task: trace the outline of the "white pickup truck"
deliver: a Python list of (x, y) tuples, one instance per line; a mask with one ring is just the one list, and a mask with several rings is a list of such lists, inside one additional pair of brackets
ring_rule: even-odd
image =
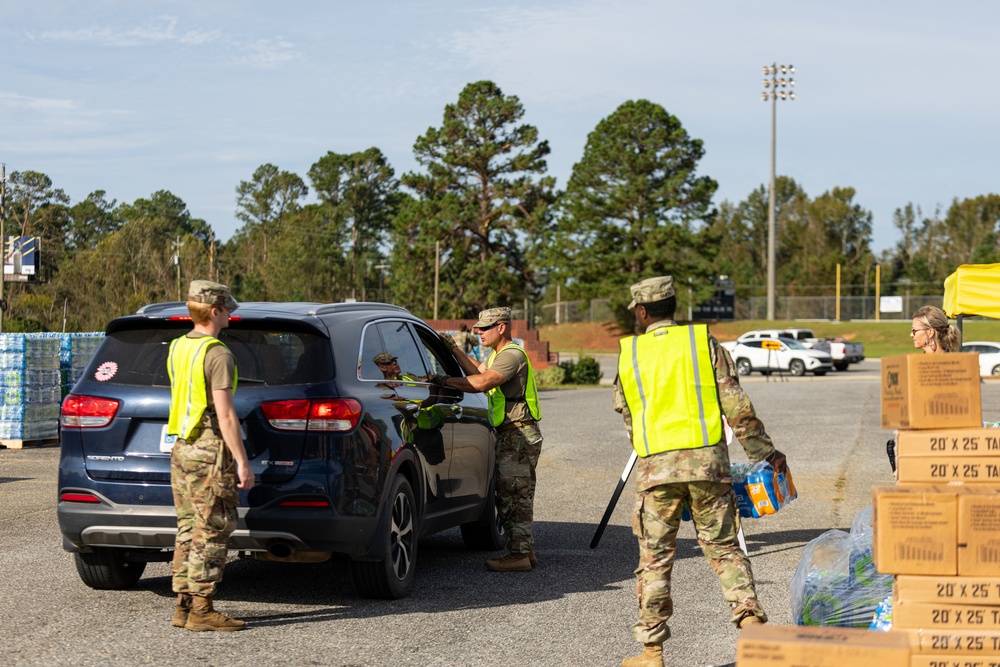
[(865, 360), (863, 343), (852, 343), (841, 337), (816, 338), (812, 330), (799, 328), (786, 329), (790, 338), (798, 341), (810, 349), (821, 349), (830, 353), (837, 371), (846, 371), (849, 365)]
[(839, 371), (847, 370), (850, 364), (861, 362), (864, 358), (864, 349), (862, 343), (851, 343), (842, 338), (837, 337), (825, 338), (816, 338), (811, 329), (795, 328), (787, 329), (769, 329), (746, 332), (739, 337), (736, 342), (741, 342), (757, 340), (764, 338), (786, 338), (798, 341), (806, 348), (829, 353), (832, 359), (834, 368)]

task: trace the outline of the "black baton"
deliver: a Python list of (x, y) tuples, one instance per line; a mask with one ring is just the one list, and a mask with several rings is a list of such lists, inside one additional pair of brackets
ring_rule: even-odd
[(590, 544), (591, 549), (596, 548), (601, 538), (625, 485), (626, 481), (630, 474), (637, 459), (637, 453), (633, 450), (609, 503), (607, 508), (598, 526), (594, 536)]

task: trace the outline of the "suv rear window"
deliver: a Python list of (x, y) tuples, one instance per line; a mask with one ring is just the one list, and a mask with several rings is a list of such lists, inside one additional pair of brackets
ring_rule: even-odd
[[(271, 385), (285, 385), (329, 381), (333, 376), (333, 366), (328, 339), (314, 333), (276, 328), (227, 328), (221, 332), (219, 337), (235, 355), (240, 383)], [(170, 341), (190, 331), (190, 322), (174, 328), (157, 323), (157, 327), (124, 329), (108, 334), (89, 365), (83, 379), (104, 381), (110, 384), (142, 386), (170, 386), (166, 363)]]

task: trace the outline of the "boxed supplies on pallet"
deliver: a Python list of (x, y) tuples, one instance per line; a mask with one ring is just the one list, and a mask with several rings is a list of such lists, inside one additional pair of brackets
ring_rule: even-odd
[(886, 634), (904, 634), (909, 636), (912, 650), (916, 655), (957, 656), (971, 656), (994, 659), (1000, 655), (1000, 631), (982, 630), (945, 630), (923, 629), (894, 629)]
[(971, 457), (1000, 456), (1000, 428), (992, 427), (967, 429), (901, 430), (896, 434), (896, 458), (916, 456)]
[(1000, 487), (981, 485), (916, 485), (902, 484), (898, 486), (877, 487), (873, 488), (874, 561), (879, 572), (885, 574), (987, 576), (1000, 572)]
[(982, 425), (980, 382), (978, 355), (973, 353), (953, 353), (939, 355), (917, 354), (900, 355), (883, 358), (881, 365), (882, 390), (881, 395), (881, 428), (918, 429), (974, 428)]
[(902, 602), (925, 603), (923, 602), (975, 605), (1000, 605), (1000, 577), (949, 577), (900, 575), (895, 577), (893, 585), (893, 599)]
[(911, 650), (909, 637), (900, 633), (871, 632), (854, 628), (806, 627), (797, 626), (756, 625), (742, 630), (738, 639), (736, 664), (740, 667), (842, 667), (846, 665), (853, 667), (910, 667)]
[(964, 605), (935, 602), (931, 603), (916, 603), (896, 600), (893, 605), (893, 627), (899, 629), (969, 630), (1000, 630), (1000, 606)]
[(933, 484), (942, 483), (991, 484), (995, 485), (1000, 484), (1000, 457), (989, 456), (944, 457), (938, 456), (910, 456), (897, 458), (897, 479), (899, 483), (916, 483)]
[(878, 572), (885, 574), (953, 575), (957, 574), (957, 498), (955, 492), (943, 487), (893, 486), (873, 487), (873, 558)]

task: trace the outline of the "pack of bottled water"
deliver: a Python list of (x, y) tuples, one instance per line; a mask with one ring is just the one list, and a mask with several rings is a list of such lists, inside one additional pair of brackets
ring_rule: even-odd
[(59, 420), (55, 419), (40, 422), (20, 421), (0, 421), (0, 439), (37, 440), (49, 439), (58, 437)]

